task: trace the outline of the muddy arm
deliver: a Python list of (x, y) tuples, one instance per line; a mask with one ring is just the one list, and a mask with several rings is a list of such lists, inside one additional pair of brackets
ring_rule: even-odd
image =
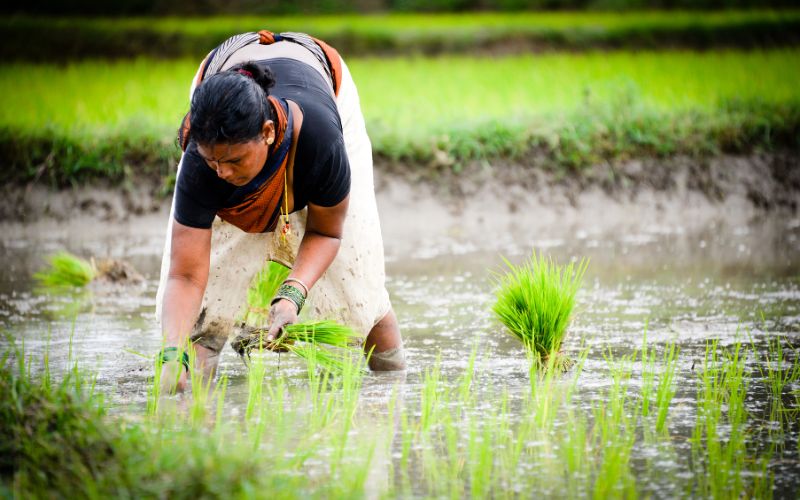
[[(175, 346), (180, 349), (184, 346), (199, 313), (208, 279), (211, 242), (211, 230), (192, 228), (173, 221), (171, 245), (170, 267), (163, 301), (162, 328), (165, 346)], [(178, 388), (185, 384), (185, 374), (182, 374)]]

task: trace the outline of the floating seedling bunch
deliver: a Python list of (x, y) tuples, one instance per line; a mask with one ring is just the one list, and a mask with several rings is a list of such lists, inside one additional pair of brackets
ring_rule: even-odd
[(571, 363), (559, 353), (574, 309), (576, 295), (588, 265), (585, 259), (565, 265), (559, 265), (550, 258), (534, 252), (531, 257), (519, 266), (515, 266), (504, 258), (508, 272), (495, 274), (496, 294), (496, 301), (492, 309), (496, 316), (512, 335), (520, 340), (536, 362), (546, 366), (550, 356), (557, 356), (556, 361), (552, 366), (564, 369)]
[(46, 268), (34, 274), (33, 276), (40, 286), (46, 288), (58, 288), (81, 287), (88, 285), (96, 276), (97, 272), (93, 264), (88, 261), (67, 252), (63, 251), (47, 257), (48, 264)]
[(140, 284), (144, 282), (144, 277), (139, 273), (127, 262), (111, 259), (86, 260), (65, 251), (61, 251), (48, 257), (46, 267), (32, 276), (38, 283), (40, 288), (47, 290), (59, 290), (84, 287), (93, 282), (99, 281), (112, 284)]

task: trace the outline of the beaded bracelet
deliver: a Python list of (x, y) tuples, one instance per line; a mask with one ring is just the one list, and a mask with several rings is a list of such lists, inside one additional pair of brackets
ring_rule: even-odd
[(158, 353), (157, 358), (160, 358), (161, 363), (179, 360), (188, 373), (190, 371), (189, 364), (189, 356), (186, 351), (182, 351), (179, 357), (178, 348), (173, 346), (174, 347), (168, 347), (163, 349)]
[(285, 299), (294, 303), (297, 308), (297, 313), (299, 314), (305, 302), (305, 297), (299, 289), (293, 286), (286, 284), (282, 284), (279, 288), (275, 296), (272, 300), (270, 304), (271, 305), (281, 299)]

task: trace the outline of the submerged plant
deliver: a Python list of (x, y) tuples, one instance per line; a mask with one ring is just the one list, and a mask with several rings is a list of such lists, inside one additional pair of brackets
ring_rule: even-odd
[(81, 287), (90, 283), (96, 277), (96, 270), (92, 263), (65, 251), (62, 251), (47, 257), (48, 267), (34, 274), (33, 277), (38, 281), (40, 286), (50, 288)]
[(498, 287), (496, 294), (497, 300), (492, 309), (497, 317), (515, 337), (519, 339), (536, 360), (543, 361), (560, 351), (575, 303), (575, 297), (589, 263), (583, 258), (578, 264), (573, 262), (565, 266), (558, 265), (553, 260), (535, 252), (526, 262), (519, 266), (514, 266), (508, 260), (503, 259), (509, 270), (506, 274), (497, 274), (495, 280)]

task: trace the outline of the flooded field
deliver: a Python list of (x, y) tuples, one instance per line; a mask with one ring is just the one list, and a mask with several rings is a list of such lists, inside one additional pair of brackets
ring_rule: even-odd
[[(800, 219), (772, 214), (740, 225), (721, 220), (690, 229), (677, 225), (639, 227), (627, 232), (556, 226), (547, 231), (506, 231), (486, 237), (461, 236), (458, 230), (411, 240), (386, 240), (388, 285), (406, 342), (409, 370), (405, 376), (369, 374), (359, 384), (352, 436), (357, 450), (371, 449), (362, 480), (366, 496), (528, 496), (537, 493), (559, 497), (640, 495), (657, 497), (694, 496), (796, 496), (800, 488), (798, 405), (800, 386), (796, 347), (800, 342)], [(56, 226), (38, 231), (8, 230), (0, 243), (0, 256), (5, 264), (0, 277), (0, 325), (34, 357), (48, 353), (53, 371), (64, 370), (71, 351), (84, 367), (98, 372), (97, 386), (111, 404), (111, 414), (138, 418), (147, 412), (152, 362), (138, 354), (153, 355), (160, 347), (154, 304), (164, 222), (154, 218), (153, 223), (89, 228), (78, 233)], [(519, 263), (535, 248), (562, 262), (585, 257), (591, 259), (564, 350), (579, 364), (564, 376), (531, 374), (523, 349), (493, 320), (491, 272), (502, 269), (501, 255)], [(31, 274), (42, 265), (44, 256), (62, 248), (81, 255), (126, 259), (148, 278), (142, 286), (98, 288), (69, 295), (51, 296), (35, 293)], [(232, 423), (249, 412), (253, 388), (244, 365), (227, 346), (219, 368), (228, 385), (221, 416)], [(305, 364), (287, 356), (265, 355), (265, 397), (286, 384), (289, 393), (306, 390), (308, 383)], [(302, 466), (311, 475), (324, 468), (335, 450), (323, 450)], [(176, 403), (188, 405), (189, 396), (180, 396)], [(771, 393), (778, 378), (787, 382)]]

